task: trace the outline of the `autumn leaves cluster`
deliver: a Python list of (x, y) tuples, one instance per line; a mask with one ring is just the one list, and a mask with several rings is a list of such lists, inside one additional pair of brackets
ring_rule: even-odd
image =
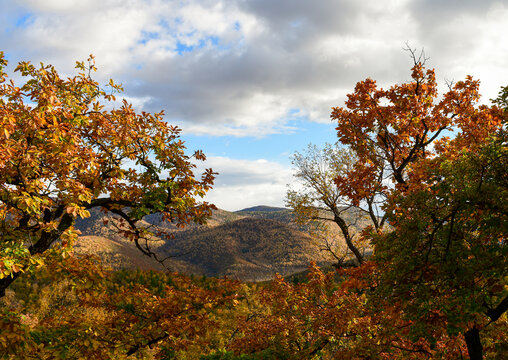
[[(0, 357), (8, 358), (122, 358), (285, 359), (340, 359), (501, 358), (506, 351), (508, 288), (506, 233), (508, 226), (506, 124), (508, 116), (508, 87), (489, 105), (480, 105), (479, 82), (470, 77), (449, 86), (449, 91), (439, 96), (434, 72), (415, 56), (410, 82), (380, 90), (372, 79), (359, 82), (343, 107), (334, 108), (330, 117), (337, 123), (338, 144), (325, 158), (327, 172), (314, 172), (314, 159), (297, 157), (298, 175), (309, 191), (290, 191), (288, 200), (302, 221), (330, 221), (339, 227), (354, 266), (327, 273), (311, 264), (306, 281), (287, 281), (278, 276), (268, 284), (243, 284), (226, 280), (188, 278), (178, 274), (110, 272), (94, 258), (73, 256), (72, 245), (78, 236), (73, 226), (77, 217), (88, 217), (88, 210), (97, 207), (119, 216), (118, 231), (133, 241), (142, 255), (165, 261), (149, 245), (154, 234), (141, 220), (145, 215), (157, 213), (181, 227), (191, 222), (204, 223), (214, 206), (198, 200), (211, 188), (215, 174), (209, 169), (196, 179), (193, 161), (206, 159), (200, 151), (189, 157), (178, 135), (180, 130), (163, 122), (163, 114), (136, 113), (128, 102), (117, 102), (114, 94), (122, 89), (112, 81), (104, 90), (90, 75), (96, 70), (92, 60), (77, 64), (78, 76), (64, 79), (50, 66), (21, 63), (16, 69), (27, 81), (18, 88), (6, 75), (7, 61), (0, 55), (0, 283), (1, 297)], [(346, 210), (362, 216), (370, 225), (360, 232), (346, 215)]]

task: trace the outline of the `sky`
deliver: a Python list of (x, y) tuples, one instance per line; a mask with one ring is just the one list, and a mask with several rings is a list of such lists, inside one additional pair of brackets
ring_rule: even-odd
[(190, 153), (201, 148), (208, 160), (197, 169), (212, 167), (219, 175), (206, 200), (223, 209), (232, 211), (256, 205), (283, 206), (287, 185), (294, 182), (291, 155), (306, 148), (308, 143), (320, 144), (336, 142), (335, 124), (330, 121), (331, 107), (344, 105), (347, 94), (352, 92), (356, 83), (368, 77), (376, 80), (381, 88), (409, 81), (412, 62), (405, 48), (407, 44), (418, 51), (424, 48), (428, 68), (434, 68), (441, 90), (445, 91), (447, 81), (459, 81), (469, 75), (481, 80), (482, 102), (488, 103), (508, 81), (508, 0), (197, 0), (0, 0), (0, 51), (4, 51), (12, 70), (18, 61), (53, 64), (61, 74), (73, 75), (75, 61), (85, 61), (90, 53), (95, 55), (98, 69), (95, 78), (104, 84), (111, 78), (125, 87), (123, 95), (138, 111), (165, 112), (165, 120), (182, 128), (182, 136)]

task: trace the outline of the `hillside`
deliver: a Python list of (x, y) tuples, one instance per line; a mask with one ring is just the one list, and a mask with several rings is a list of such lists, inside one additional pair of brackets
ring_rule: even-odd
[[(234, 212), (234, 214), (259, 218), (264, 219), (276, 220), (293, 227), (298, 227), (293, 221), (294, 217), (293, 213), (291, 209), (277, 207), (261, 206), (255, 206)], [(305, 231), (305, 228), (298, 228), (302, 231)]]
[(160, 270), (164, 270), (163, 266), (153, 259), (143, 255), (133, 244), (127, 240), (113, 236), (106, 237), (102, 236), (86, 235), (79, 238), (74, 248), (77, 253), (93, 254), (99, 256), (105, 265), (117, 269), (123, 269)]
[[(184, 230), (207, 227), (205, 228), (216, 226), (243, 218), (249, 215), (240, 213), (232, 212), (220, 209), (217, 209), (213, 211), (212, 217), (208, 220), (206, 225), (189, 224)], [(166, 221), (163, 221), (160, 214), (153, 214), (145, 217), (143, 220), (151, 224), (162, 228), (166, 228), (177, 231), (181, 231), (183, 229), (178, 229), (172, 224)]]
[(274, 207), (262, 205), (258, 205), (260, 206), (256, 206), (236, 211), (235, 213), (243, 213), (262, 212), (274, 212), (290, 210), (286, 208), (276, 207)]
[[(280, 221), (291, 226), (297, 226), (294, 222), (295, 216), (292, 209), (278, 207), (262, 206), (256, 206), (233, 212), (238, 216), (247, 216)], [(351, 223), (355, 223), (356, 227), (359, 229), (363, 228), (370, 221), (367, 214), (362, 213), (358, 210), (352, 209), (348, 209), (343, 215), (346, 220)], [(321, 217), (330, 217), (330, 213), (322, 212)], [(307, 231), (306, 227), (301, 227), (301, 231)]]
[[(191, 225), (183, 229), (178, 229), (156, 214), (145, 217), (143, 221), (146, 225), (151, 225), (153, 230), (169, 229), (176, 235), (173, 240), (151, 239), (151, 247), (164, 257), (171, 257), (165, 264), (169, 269), (183, 273), (222, 277), (226, 275), (231, 278), (254, 281), (270, 279), (276, 272), (285, 275), (304, 270), (312, 260), (327, 264), (330, 260), (315, 245), (309, 235), (299, 230), (291, 223), (292, 215), (289, 209), (266, 210), (265, 207), (257, 210), (230, 212), (223, 210), (216, 210), (207, 225)], [(89, 218), (79, 220), (75, 226), (83, 233), (75, 247), (77, 253), (90, 253), (98, 255), (110, 266), (117, 269), (121, 268), (164, 269), (161, 265), (154, 260), (142, 255), (130, 241), (116, 234), (116, 222), (114, 218), (95, 209)]]
[(264, 280), (272, 277), (277, 273), (285, 275), (304, 270), (311, 261), (328, 262), (324, 254), (313, 244), (313, 240), (306, 234), (278, 221), (248, 217), (214, 227), (197, 231), (193, 229), (176, 234), (175, 239), (167, 242), (160, 250), (172, 254), (184, 254), (177, 257), (177, 261), (169, 262), (177, 270), (184, 265), (194, 269), (194, 273), (210, 276), (225, 276), (245, 280)]

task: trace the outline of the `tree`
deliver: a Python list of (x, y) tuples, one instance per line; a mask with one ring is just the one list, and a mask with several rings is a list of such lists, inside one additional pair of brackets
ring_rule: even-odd
[(492, 102), (502, 109), (506, 112), (508, 112), (508, 85), (503, 87), (502, 87), (496, 99), (492, 99)]
[(333, 108), (332, 116), (338, 123), (337, 131), (340, 142), (349, 147), (358, 159), (350, 170), (336, 178), (336, 183), (341, 194), (357, 204), (378, 193), (385, 197), (384, 209), (394, 230), (386, 234), (372, 232), (379, 277), (373, 278), (373, 288), (379, 288), (378, 296), (371, 296), (375, 305), (389, 296), (394, 303), (400, 303), (405, 314), (418, 326), (437, 319), (448, 325), (449, 334), (463, 333), (471, 359), (482, 359), (482, 353), (479, 332), (487, 322), (498, 320), (508, 307), (505, 286), (506, 267), (506, 178), (502, 169), (506, 169), (506, 111), (502, 107), (506, 99), (502, 92), (497, 102), (500, 106), (479, 105), (479, 83), (470, 77), (449, 86), (449, 90), (439, 100), (434, 71), (425, 68), (423, 54), (418, 57), (410, 50), (414, 63), (411, 82), (392, 86), (389, 90), (378, 89), (374, 80), (368, 79), (357, 84), (353, 93), (349, 95), (345, 108)]
[(440, 152), (451, 134), (458, 131), (455, 144), (466, 147), (468, 143), (486, 137), (498, 128), (499, 122), (486, 106), (478, 108), (477, 104), (480, 96), (478, 91), (479, 83), (468, 76), (465, 81), (449, 85), (449, 91), (437, 102), (438, 96), (434, 70), (424, 68), (425, 59), (422, 53), (418, 58), (412, 49), (411, 53), (414, 64), (411, 75), (412, 80), (406, 84), (396, 85), (387, 90), (377, 88), (375, 80), (367, 79), (356, 84), (355, 91), (347, 96), (346, 107), (333, 107), (331, 118), (338, 122), (337, 130), (340, 143), (351, 150), (357, 158), (355, 164), (346, 172), (335, 179), (341, 194), (356, 204), (367, 200), (376, 194), (385, 198), (390, 194), (394, 187), (389, 184), (394, 184), (396, 188), (406, 187), (409, 180), (408, 171), (414, 163), (433, 156)]
[(108, 93), (91, 78), (91, 73), (96, 70), (93, 57), (89, 57), (88, 64), (77, 62), (78, 75), (65, 79), (61, 78), (54, 67), (41, 64), (40, 69), (27, 62), (22, 62), (15, 68), (27, 81), (19, 87), (7, 80), (7, 60), (0, 54), (0, 297), (4, 295), (6, 288), (22, 273), (41, 263), (52, 245), (63, 250), (69, 249), (77, 234), (73, 226), (77, 217), (87, 217), (91, 208), (100, 208), (121, 218), (120, 232), (131, 239), (142, 254), (164, 261), (150, 249), (149, 237), (150, 231), (139, 222), (146, 214), (159, 213), (167, 220), (181, 227), (190, 222), (204, 223), (214, 206), (204, 202), (198, 202), (197, 198), (203, 197), (213, 184), (214, 174), (209, 168), (197, 180), (194, 176), (192, 159), (205, 160), (203, 153), (198, 151), (191, 156), (185, 154), (184, 144), (179, 138), (179, 129), (163, 121), (163, 113), (138, 113), (124, 100), (118, 104), (114, 94), (121, 91), (121, 87), (110, 80)]
[[(297, 222), (309, 225), (315, 236), (323, 239), (324, 249), (330, 253), (336, 260), (339, 267), (342, 263), (350, 250), (359, 264), (363, 263), (366, 245), (361, 243), (362, 239), (360, 233), (361, 227), (365, 227), (369, 223), (377, 229), (384, 225), (384, 219), (380, 216), (377, 201), (374, 196), (367, 198), (365, 207), (361, 207), (360, 203), (354, 204), (340, 192), (335, 183), (335, 179), (351, 171), (356, 161), (354, 153), (327, 143), (322, 149), (310, 144), (304, 153), (297, 152), (293, 155), (292, 162), (296, 169), (295, 177), (303, 187), (297, 190), (289, 189), (287, 193), (287, 206), (293, 208)], [(330, 224), (335, 224), (339, 228), (347, 247), (345, 251), (342, 247)]]
[(412, 331), (414, 336), (428, 337), (428, 329), (436, 326), (436, 322), (444, 323), (450, 335), (464, 334), (471, 359), (482, 359), (484, 351), (480, 337), (480, 331), (488, 331), (497, 326), (497, 333), (506, 333), (508, 322), (501, 317), (508, 309), (508, 291), (507, 287), (508, 251), (506, 244), (508, 229), (508, 184), (505, 171), (508, 166), (508, 154), (505, 135), (495, 136), (484, 144), (471, 144), (468, 150), (455, 154), (447, 154), (431, 159), (418, 169), (421, 181), (419, 186), (393, 194), (390, 201), (389, 220), (396, 230), (376, 241), (376, 258), (380, 271), (379, 286), (373, 299), (387, 296), (400, 303), (405, 318), (415, 322)]
[(178, 274), (167, 274), (157, 271), (126, 270), (114, 272), (108, 270), (93, 256), (70, 256), (63, 258), (57, 254), (47, 257), (45, 265), (13, 284), (15, 295), (3, 299), (9, 306), (0, 306), (0, 358), (38, 358), (77, 359), (93, 358), (104, 359), (127, 359), (138, 358), (163, 359), (188, 358), (179, 354), (191, 353), (197, 348), (206, 353), (218, 346), (213, 342), (219, 340), (227, 341), (228, 326), (220, 323), (222, 332), (217, 331), (218, 323), (223, 320), (223, 314), (234, 310), (239, 298), (239, 283), (224, 279), (194, 279)]
[[(254, 358), (303, 359), (317, 358), (332, 359), (455, 359), (460, 356), (460, 338), (447, 336), (441, 325), (428, 330), (437, 339), (433, 345), (424, 338), (413, 340), (406, 331), (413, 325), (410, 321), (402, 318), (398, 306), (385, 300), (381, 302), (382, 307), (372, 308), (368, 295), (372, 284), (366, 274), (376, 270), (374, 262), (368, 261), (361, 266), (345, 269), (338, 269), (341, 278), (337, 281), (337, 274), (331, 272), (325, 275), (314, 263), (309, 268), (308, 281), (294, 284), (285, 281), (279, 276), (260, 292), (265, 311), (239, 320), (241, 335), (234, 338), (229, 347), (237, 354), (252, 354)], [(263, 354), (272, 354), (264, 358)]]

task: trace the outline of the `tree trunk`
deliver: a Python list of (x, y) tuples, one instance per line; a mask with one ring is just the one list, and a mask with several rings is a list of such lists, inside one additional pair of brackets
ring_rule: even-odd
[(471, 360), (483, 360), (483, 346), (482, 346), (479, 332), (478, 328), (475, 326), (464, 334), (469, 356)]
[[(74, 224), (75, 220), (70, 214), (64, 214), (57, 229), (50, 232), (43, 232), (39, 239), (36, 243), (32, 245), (28, 248), (30, 255), (41, 254), (48, 249), (49, 249), (53, 242), (59, 239), (62, 233)], [(4, 298), (6, 289), (18, 278), (21, 272), (16, 272), (11, 275), (0, 280), (0, 298)]]
[(340, 228), (342, 232), (345, 239), (347, 245), (350, 250), (352, 251), (360, 265), (364, 262), (364, 258), (360, 252), (353, 243), (352, 240), (348, 227), (346, 223), (338, 214), (337, 208), (333, 210), (334, 214), (334, 221)]
[(20, 272), (18, 272), (12, 274), (12, 277), (10, 276), (0, 279), (0, 298), (2, 298), (5, 296), (5, 292), (8, 287), (17, 279), (20, 274)]

